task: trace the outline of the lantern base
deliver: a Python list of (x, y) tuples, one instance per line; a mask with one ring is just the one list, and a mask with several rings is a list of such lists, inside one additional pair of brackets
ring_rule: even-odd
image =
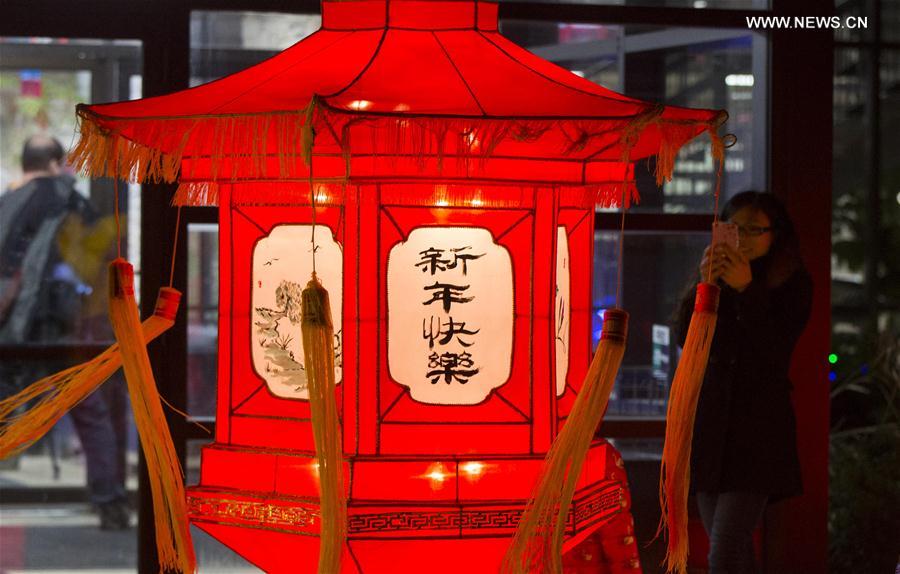
[[(381, 573), (497, 572), (541, 467), (540, 457), (437, 461), (354, 457), (347, 462), (348, 490), (348, 543), (342, 572)], [(190, 521), (266, 572), (316, 572), (319, 524), (316, 468), (311, 454), (250, 450), (216, 444), (203, 448), (201, 485), (187, 489)], [(627, 483), (619, 454), (604, 441), (593, 444), (577, 489), (567, 523), (566, 550), (572, 548), (628, 507)]]

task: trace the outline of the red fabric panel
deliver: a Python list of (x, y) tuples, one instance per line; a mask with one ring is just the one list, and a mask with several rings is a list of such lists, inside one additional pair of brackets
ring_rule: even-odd
[[(204, 447), (202, 451), (200, 483), (205, 487), (219, 487), (258, 492), (275, 492), (275, 478), (276, 458), (272, 456), (254, 456), (251, 452), (229, 449)], [(254, 472), (234, 472), (239, 468), (252, 468)]]
[(478, 29), (486, 31), (496, 31), (498, 28), (498, 4), (494, 2), (477, 2), (477, 25)]
[(259, 447), (264, 446), (268, 449), (277, 450), (311, 452), (315, 449), (311, 427), (308, 421), (268, 418), (263, 418), (248, 416), (232, 415), (231, 425), (232, 429), (231, 436), (232, 444), (250, 447)]
[[(468, 182), (463, 184), (450, 184), (424, 185), (420, 183), (410, 184), (383, 184), (379, 186), (381, 203), (386, 206), (396, 205), (415, 206), (434, 206), (438, 200), (446, 200), (450, 205), (469, 206), (477, 197), (484, 207), (497, 208), (501, 207), (525, 210), (533, 208), (534, 202), (534, 194), (530, 188), (518, 186), (496, 186), (480, 185), (476, 182)], [(512, 219), (506, 221), (511, 226), (524, 213), (516, 212)]]
[(359, 0), (351, 2), (341, 1), (326, 1), (321, 1), (322, 15), (322, 28), (326, 30), (358, 30), (374, 28), (384, 28), (386, 23), (387, 8), (385, 0)]
[(508, 460), (494, 462), (489, 460), (483, 462), (484, 470), (482, 474), (474, 478), (466, 476), (464, 472), (459, 481), (459, 500), (474, 501), (525, 500), (530, 497), (535, 483), (543, 464), (543, 459), (537, 458), (526, 459)]
[[(522, 445), (528, 445), (530, 433), (530, 426), (526, 424), (436, 424), (393, 424), (383, 423), (380, 427), (380, 452), (384, 454), (453, 455), (461, 453), (473, 455), (484, 454), (517, 454), (522, 452)], [(485, 444), (486, 439), (490, 439), (489, 444)]]
[[(312, 498), (317, 498), (320, 492), (317, 462), (312, 454), (306, 457), (279, 454), (273, 456), (276, 460), (276, 475), (275, 492), (282, 495)], [(344, 476), (350, 476), (348, 464), (345, 460), (342, 464)], [(345, 480), (344, 488), (349, 492), (349, 486)]]
[(567, 417), (577, 392), (581, 386), (592, 356), (591, 342), (592, 286), (591, 278), (593, 265), (593, 213), (593, 209), (580, 209), (562, 208), (559, 213), (558, 224), (566, 228), (568, 236), (570, 259), (570, 319), (569, 366), (566, 377), (566, 392), (557, 401), (556, 413), (559, 418)]
[[(455, 501), (457, 490), (457, 462), (450, 460), (436, 460), (369, 462), (362, 461), (354, 464), (353, 483), (351, 494), (353, 501), (395, 501), (399, 499), (406, 501)], [(439, 473), (440, 479), (434, 479), (429, 476), (433, 473)]]
[[(465, 421), (490, 422), (528, 422), (524, 414), (513, 408), (507, 403), (492, 396), (482, 403), (477, 405), (463, 407), (439, 405), (429, 405), (425, 408), (407, 396), (386, 405), (382, 401), (385, 411), (383, 416), (385, 423), (432, 422), (441, 422), (464, 418)], [(504, 394), (502, 388), (493, 392)], [(461, 416), (460, 412), (461, 408), (466, 409)], [(399, 395), (404, 393), (395, 393)]]
[(358, 305), (360, 281), (359, 269), (360, 259), (359, 230), (360, 226), (359, 197), (359, 186), (347, 186), (345, 190), (342, 224), (345, 231), (342, 245), (344, 258), (343, 295), (345, 301), (342, 344), (345, 359), (342, 363), (343, 375), (342, 435), (345, 453), (349, 455), (357, 454), (359, 450), (359, 418), (358, 413), (360, 408), (359, 367), (359, 334), (360, 312)]
[(378, 112), (395, 113), (405, 111), (421, 114), (480, 116), (482, 112), (448, 58), (434, 34), (419, 31), (393, 30), (384, 39), (376, 58), (359, 79), (341, 93), (328, 97), (329, 104), (345, 109), (355, 109), (353, 102), (372, 102), (362, 110), (369, 113)]
[(215, 440), (219, 443), (230, 443), (231, 385), (232, 364), (227, 358), (231, 356), (231, 303), (233, 276), (231, 262), (232, 258), (231, 241), (232, 236), (230, 196), (230, 186), (221, 186), (218, 212), (219, 218), (219, 249), (218, 253), (219, 269), (219, 297), (217, 351), (217, 391)]
[(535, 189), (536, 202), (533, 243), (530, 247), (532, 252), (531, 271), (532, 297), (530, 314), (532, 319), (531, 332), (526, 336), (530, 339), (532, 347), (531, 383), (533, 396), (531, 413), (533, 418), (532, 452), (548, 452), (553, 436), (551, 406), (555, 397), (555, 384), (553, 362), (555, 343), (555, 261), (557, 232), (556, 225), (556, 205), (555, 194), (549, 190)]
[(432, 30), (463, 28), (475, 28), (475, 1), (462, 2), (455, 0), (448, 1), (434, 0), (430, 1), (427, 6), (423, 6), (420, 0), (392, 0), (388, 2), (389, 8), (389, 23), (390, 27)]
[(358, 246), (357, 278), (359, 282), (357, 310), (359, 320), (358, 331), (358, 416), (359, 442), (358, 453), (363, 454), (376, 454), (378, 446), (378, 425), (380, 414), (378, 410), (379, 356), (381, 349), (379, 342), (383, 327), (379, 321), (379, 286), (384, 280), (379, 267), (378, 242), (372, 239), (378, 237), (379, 213), (378, 199), (379, 193), (377, 186), (360, 186), (358, 190), (358, 233), (356, 239)]
[(363, 574), (401, 574), (426, 572), (430, 574), (492, 573), (499, 572), (504, 553), (509, 544), (509, 538), (457, 539), (449, 540), (418, 540), (412, 543), (388, 542), (381, 540), (349, 540), (348, 544), (357, 560), (363, 565)]

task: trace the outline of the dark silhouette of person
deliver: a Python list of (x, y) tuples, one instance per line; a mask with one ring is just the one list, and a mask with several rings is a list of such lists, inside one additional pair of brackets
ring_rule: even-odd
[[(23, 179), (0, 196), (0, 345), (79, 344), (87, 324), (96, 324), (84, 318), (85, 307), (105, 289), (92, 289), (93, 275), (100, 267), (112, 238), (109, 232), (95, 233), (90, 242), (96, 247), (92, 250), (83, 248), (84, 239), (93, 231), (110, 227), (97, 216), (89, 201), (76, 190), (74, 177), (64, 172), (64, 151), (57, 139), (37, 134), (25, 142), (22, 154)], [(89, 496), (100, 517), (102, 529), (121, 529), (129, 527), (130, 517), (125, 488), (125, 444), (124, 387), (113, 378), (69, 412), (85, 456)], [(10, 396), (36, 380), (69, 366), (63, 361), (15, 361), (0, 366), (0, 397)]]
[[(810, 315), (813, 285), (800, 257), (798, 235), (784, 206), (772, 194), (750, 191), (733, 196), (724, 208), (720, 218), (738, 225), (739, 246), (719, 243), (705, 251), (699, 268), (702, 281), (709, 277), (721, 287), (717, 324), (697, 408), (691, 455), (691, 488), (695, 493), (702, 520), (710, 539), (709, 574), (731, 574), (759, 571), (751, 538), (767, 504), (802, 493), (801, 471), (796, 440), (796, 425), (788, 374), (792, 353)], [(676, 332), (683, 346), (694, 301), (692, 292), (682, 300)]]

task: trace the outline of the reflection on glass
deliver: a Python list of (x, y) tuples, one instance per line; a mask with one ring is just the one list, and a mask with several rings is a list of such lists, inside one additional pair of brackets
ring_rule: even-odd
[[(134, 79), (141, 66), (140, 42), (2, 37), (0, 43), (4, 58), (0, 64), (0, 235), (0, 400), (8, 397), (41, 378), (95, 356), (114, 340), (107, 319), (106, 263), (116, 255), (112, 182), (79, 180), (66, 164), (65, 152), (74, 140), (76, 103), (125, 99), (139, 95), (140, 82)], [(23, 453), (0, 462), (0, 497), (3, 501), (0, 554), (0, 572), (134, 569), (136, 542), (132, 502), (136, 486), (137, 444), (124, 379), (117, 373), (61, 419), (52, 430)], [(139, 235), (132, 232), (123, 243), (124, 253), (139, 250)], [(133, 208), (123, 190), (120, 206), (125, 210)], [(123, 233), (130, 231), (123, 213)]]
[[(871, 17), (873, 3), (842, 0), (835, 0), (835, 12), (839, 17), (842, 25), (834, 29), (834, 37), (836, 41), (851, 42), (856, 42), (873, 39), (875, 19)], [(897, 23), (897, 17), (900, 13), (900, 4), (888, 0), (881, 3), (882, 20), (885, 25), (883, 29), (888, 36), (897, 27), (888, 25), (893, 15), (893, 24)]]
[(187, 301), (188, 331), (188, 413), (194, 418), (211, 418), (215, 416), (216, 396), (216, 369), (218, 305), (218, 226), (214, 224), (189, 224), (188, 229), (188, 278)]
[(896, 42), (900, 41), (900, 1), (896, 0), (882, 0), (881, 4), (881, 10), (882, 40), (885, 42)]
[(193, 11), (191, 15), (190, 27), (191, 47), (191, 85), (195, 86), (249, 67), (285, 49), (319, 29), (321, 19), (319, 15), (309, 15), (245, 12), (208, 11)]
[[(873, 131), (867, 84), (870, 54), (868, 49), (845, 48), (835, 50), (834, 62), (835, 66), (833, 108), (833, 184), (832, 188), (834, 207), (832, 226), (832, 303), (838, 307), (865, 305), (862, 285), (864, 278), (863, 269), (856, 257), (864, 252), (860, 244), (863, 239), (864, 208), (866, 201), (866, 183), (871, 180), (870, 146), (868, 141)], [(836, 324), (841, 323), (850, 329), (858, 329), (856, 313), (851, 317), (844, 317), (838, 312), (834, 317)]]
[[(629, 312), (629, 338), (621, 369), (610, 399), (608, 415), (629, 417), (638, 416), (665, 417), (669, 387), (677, 361), (678, 343), (670, 329), (672, 316), (685, 289), (693, 287), (702, 251), (709, 242), (709, 235), (702, 233), (626, 233), (623, 257), (624, 274), (619, 306)], [(594, 306), (593, 341), (597, 344), (602, 326), (604, 310), (615, 305), (618, 246), (618, 233), (602, 231), (595, 234), (595, 261), (593, 294)]]
[(500, 22), (500, 32), (514, 42), (541, 57), (573, 72), (578, 75), (612, 90), (622, 91), (621, 43), (624, 37), (624, 27), (614, 25), (504, 20)]
[[(737, 143), (727, 151), (722, 184), (722, 200), (747, 189), (764, 189), (766, 182), (766, 125), (758, 119), (767, 117), (765, 38), (746, 29), (666, 28), (654, 26), (615, 26), (506, 20), (500, 23), (503, 34), (538, 55), (607, 88), (641, 99), (681, 106), (727, 110), (730, 115), (724, 131), (736, 135)], [(652, 165), (645, 161), (636, 162), (636, 179), (642, 200), (633, 210), (638, 212), (701, 213), (713, 211), (715, 169), (708, 138), (701, 136), (685, 146), (679, 155), (672, 180), (660, 190), (656, 185)]]
[[(660, 7), (706, 9), (747, 9), (762, 10), (770, 7), (770, 0), (525, 0), (530, 2), (555, 4), (564, 3), (572, 3), (588, 5), (604, 5), (646, 7)], [(502, 2), (512, 0), (498, 0)]]

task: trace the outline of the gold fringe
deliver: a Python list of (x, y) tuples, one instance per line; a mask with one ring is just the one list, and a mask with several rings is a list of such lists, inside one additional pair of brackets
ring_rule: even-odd
[[(118, 344), (114, 344), (91, 361), (75, 366), (37, 381), (15, 395), (0, 401), (0, 459), (22, 452), (48, 432), (61, 417), (85, 398), (111, 376), (121, 365), (121, 357)], [(162, 288), (158, 297), (156, 312), (142, 323), (143, 338), (149, 343), (172, 326), (181, 296), (180, 292), (170, 288)], [(34, 406), (19, 415), (14, 413), (36, 399), (40, 399)]]
[(661, 516), (656, 536), (666, 531), (668, 535), (667, 550), (664, 563), (667, 573), (675, 572), (683, 574), (687, 571), (688, 546), (688, 496), (690, 480), (690, 465), (692, 438), (697, 405), (716, 324), (719, 287), (708, 283), (698, 284), (695, 305), (682, 354), (671, 386), (667, 412), (665, 441), (660, 474), (659, 493)]
[[(92, 177), (117, 177), (135, 182), (174, 182), (180, 177), (190, 181), (235, 181), (238, 177), (254, 179), (306, 178), (313, 147), (327, 146), (345, 155), (345, 180), (350, 177), (350, 141), (354, 126), (366, 126), (372, 138), (371, 151), (388, 156), (413, 155), (424, 165), (428, 156), (436, 157), (439, 165), (449, 153), (471, 172), (481, 168), (503, 141), (535, 142), (552, 130), (561, 130), (565, 142), (557, 152), (562, 155), (577, 153), (595, 141), (620, 133), (618, 141), (625, 162), (645, 130), (658, 129), (661, 139), (657, 172), (658, 182), (670, 178), (678, 150), (704, 127), (714, 138), (723, 114), (707, 122), (663, 119), (664, 105), (651, 105), (635, 117), (586, 119), (522, 119), (442, 118), (418, 116), (371, 116), (347, 113), (333, 108), (315, 96), (305, 108), (297, 111), (217, 116), (122, 118), (101, 116), (80, 105), (78, 111), (80, 138), (70, 154), (70, 161), (77, 170)], [(206, 205), (218, 198), (214, 190), (200, 191), (195, 182), (190, 189), (180, 191), (176, 202), (185, 196)], [(136, 142), (153, 142), (152, 148)]]
[(219, 184), (215, 182), (181, 182), (178, 187), (172, 201), (172, 205), (177, 206), (217, 206), (219, 199)]
[(605, 313), (601, 339), (583, 384), (565, 424), (553, 443), (547, 455), (533, 494), (518, 525), (515, 535), (502, 563), (501, 572), (509, 574), (562, 573), (562, 551), (566, 521), (583, 464), (597, 428), (605, 412), (608, 401), (625, 349), (628, 314), (621, 309), (609, 309)]
[(313, 431), (316, 450), (320, 491), (320, 547), (318, 569), (319, 574), (335, 574), (339, 572), (343, 548), (346, 537), (346, 502), (343, 477), (343, 458), (340, 420), (335, 399), (334, 354), (333, 342), (334, 338), (329, 297), (314, 273), (302, 294), (302, 318), (301, 325)]
[(134, 417), (145, 459), (152, 493), (157, 549), (161, 574), (167, 570), (176, 570), (186, 574), (192, 574), (196, 568), (186, 509), (186, 500), (181, 468), (172, 441), (147, 353), (146, 342), (142, 334), (134, 293), (132, 266), (123, 259), (116, 259), (110, 265), (110, 320), (119, 345), (123, 367), (128, 385)]

